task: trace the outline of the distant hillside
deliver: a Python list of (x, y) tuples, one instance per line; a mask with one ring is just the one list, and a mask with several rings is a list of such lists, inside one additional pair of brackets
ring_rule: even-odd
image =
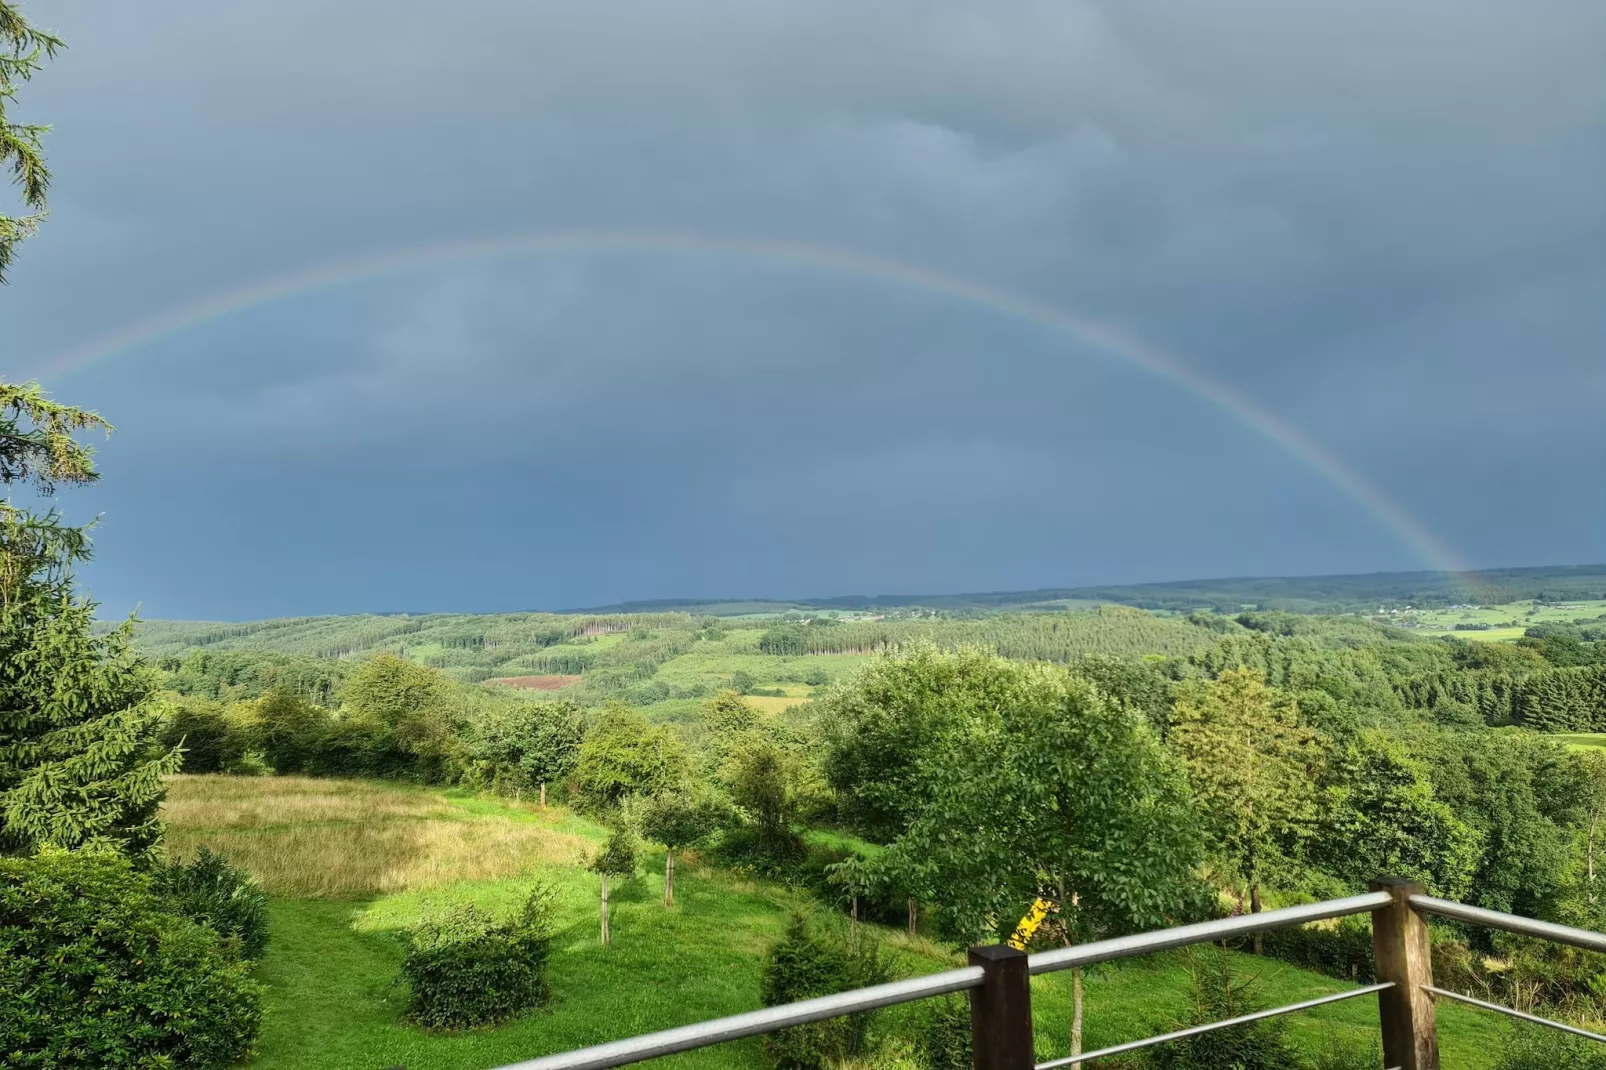
[(730, 616), (814, 609), (860, 610), (926, 608), (950, 612), (1080, 608), (1092, 603), (1113, 603), (1154, 610), (1185, 612), (1202, 607), (1230, 614), (1249, 608), (1306, 613), (1374, 612), (1379, 606), (1438, 606), (1467, 603), (1506, 603), (1531, 599), (1558, 601), (1606, 598), (1606, 564), (1499, 569), (1460, 573), (1426, 571), (1302, 577), (1232, 578), (1126, 585), (940, 595), (855, 595), (791, 601), (743, 600), (667, 600), (628, 603), (579, 611), (589, 613), (683, 612), (701, 615)]

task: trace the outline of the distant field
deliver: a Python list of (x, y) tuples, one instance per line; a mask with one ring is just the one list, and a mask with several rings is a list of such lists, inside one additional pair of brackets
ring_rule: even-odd
[[(1606, 614), (1606, 600), (1585, 600), (1561, 604), (1522, 602), (1448, 610), (1418, 610), (1399, 618), (1399, 624), (1415, 625), (1409, 628), (1415, 634), (1440, 635), (1447, 634), (1471, 640), (1492, 641), (1510, 641), (1521, 637), (1529, 626), (1545, 622), (1590, 620)], [(1474, 624), (1488, 626), (1483, 630), (1455, 629), (1457, 624)]]
[(516, 688), (540, 691), (555, 691), (581, 682), (583, 678), (579, 675), (536, 675), (532, 676), (511, 677), (495, 679), (489, 682), (504, 684)]

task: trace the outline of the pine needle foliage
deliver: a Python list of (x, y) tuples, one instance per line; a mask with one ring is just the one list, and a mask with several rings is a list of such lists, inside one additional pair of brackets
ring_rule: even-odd
[(20, 187), (21, 200), (28, 213), (18, 216), (0, 214), (0, 283), (4, 282), (18, 244), (34, 232), (43, 215), (51, 175), (43, 160), (42, 139), (49, 127), (12, 121), (8, 110), (20, 85), (30, 80), (64, 45), (60, 39), (29, 24), (15, 4), (0, 0), (0, 166), (10, 170), (13, 183)]
[[(36, 513), (0, 501), (0, 853), (29, 853), (45, 844), (70, 848), (96, 844), (112, 846), (146, 862), (155, 862), (160, 835), (157, 813), (164, 793), (164, 777), (178, 770), (182, 754), (159, 747), (160, 713), (151, 676), (131, 650), (128, 625), (104, 635), (94, 634), (94, 603), (73, 591), (73, 567), (90, 556), (86, 528), (67, 525), (56, 512)], [(58, 483), (84, 485), (97, 479), (90, 450), (73, 439), (73, 431), (109, 427), (98, 415), (51, 401), (34, 386), (0, 384), (0, 482), (48, 494)]]

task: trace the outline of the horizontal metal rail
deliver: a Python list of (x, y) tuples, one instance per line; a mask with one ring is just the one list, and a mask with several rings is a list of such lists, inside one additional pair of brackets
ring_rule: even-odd
[(1028, 961), (1029, 972), (1034, 975), (1262, 932), (1322, 920), (1368, 912), (1388, 905), (1394, 901), (1389, 892), (1373, 892), (1338, 899), (1221, 919), (1072, 946), (1031, 955)]
[(984, 969), (973, 966), (816, 998), (679, 1027), (503, 1066), (500, 1070), (601, 1070), (803, 1024), (981, 987)]
[(1599, 933), (1476, 907), (1423, 895), (1412, 895), (1408, 902), (1418, 911), (1472, 924), (1494, 928), (1596, 951), (1606, 952), (1606, 935)]
[(1422, 989), (1434, 995), (1502, 1014), (1531, 1023), (1542, 1025), (1578, 1036), (1601, 1042), (1606, 1042), (1606, 1036), (1521, 1011), (1499, 1004), (1489, 1002), (1429, 985), (1422, 985)]
[(1393, 982), (1385, 982), (1311, 999), (1284, 1006), (1256, 1012), (1217, 1022), (1199, 1025), (1143, 1039), (1115, 1045), (1078, 1055), (1064, 1057), (1037, 1064), (1034, 1070), (1047, 1070), (1133, 1051), (1189, 1037), (1363, 996), (1395, 987)]

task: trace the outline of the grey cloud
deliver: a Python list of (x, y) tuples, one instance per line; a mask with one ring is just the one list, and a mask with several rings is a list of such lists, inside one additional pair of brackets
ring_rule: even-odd
[[(473, 236), (583, 226), (663, 226), (803, 239), (891, 255), (1046, 300), (1125, 326), (1263, 402), (1340, 454), (1484, 563), (1598, 557), (1606, 545), (1602, 504), (1576, 489), (1599, 479), (1606, 272), (1606, 9), (1584, 0), (1175, 4), (1159, 0), (845, 3), (472, 0), (452, 6), (299, 0), (265, 9), (165, 1), (59, 13), (72, 50), (27, 92), (28, 111), (55, 122), (56, 213), (1, 297), (0, 362), (12, 370), (106, 328), (246, 282), (361, 253)], [(1197, 400), (1061, 335), (895, 286), (754, 261), (608, 254), (444, 267), (307, 295), (205, 325), (50, 385), (112, 413), (125, 432), (109, 449), (100, 577), (122, 599), (160, 575), (166, 605), (237, 615), (279, 602), (349, 608), (380, 604), (396, 583), (439, 605), (556, 604), (667, 594), (1022, 585), (1189, 574), (1415, 566), (1414, 552), (1273, 446)], [(168, 548), (176, 523), (313, 577), (287, 593)], [(517, 584), (472, 574), (417, 576), (412, 561), (469, 537)], [(270, 501), (308, 503), (326, 536), (296, 559)], [(426, 490), (485, 521), (409, 520), (404, 503)], [(721, 512), (741, 518), (727, 553), (696, 532)], [(362, 531), (387, 533), (357, 575), (325, 563), (358, 552)], [(1488, 506), (1518, 492), (1543, 499), (1523, 516)], [(305, 487), (283, 483), (268, 457), (307, 473)], [(530, 552), (563, 558), (562, 574), (526, 565)]]

